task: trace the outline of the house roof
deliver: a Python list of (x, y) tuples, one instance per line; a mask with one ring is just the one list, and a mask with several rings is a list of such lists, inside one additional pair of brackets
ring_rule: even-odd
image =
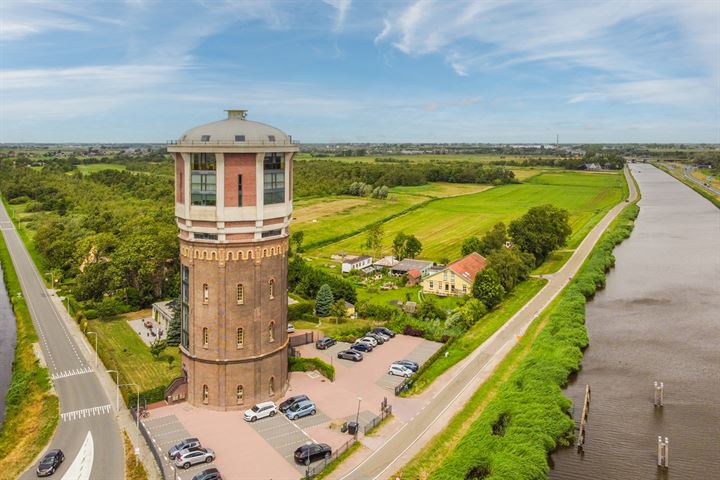
[(174, 312), (176, 307), (176, 300), (171, 300), (169, 301), (163, 301), (154, 303), (153, 306), (164, 315), (171, 318), (174, 316)]
[(421, 272), (417, 269), (412, 269), (408, 271), (408, 275), (412, 277), (417, 277), (421, 276)]
[(417, 269), (421, 271), (427, 268), (433, 264), (433, 262), (429, 261), (413, 259), (405, 259), (396, 264), (391, 270), (396, 271), (408, 272), (413, 269)]
[(346, 258), (343, 262), (343, 263), (350, 264), (356, 264), (366, 260), (372, 260), (372, 257), (365, 255), (360, 255), (362, 256), (358, 256), (351, 259)]
[(485, 268), (487, 264), (486, 258), (475, 252), (473, 252), (468, 255), (448, 265), (447, 268), (451, 270), (472, 284), (477, 274)]
[(394, 256), (386, 256), (376, 261), (373, 265), (387, 267), (391, 267), (399, 263), (395, 258)]

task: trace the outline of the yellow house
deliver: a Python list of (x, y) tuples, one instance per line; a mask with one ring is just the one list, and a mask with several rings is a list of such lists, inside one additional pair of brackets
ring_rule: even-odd
[(477, 274), (486, 267), (486, 259), (478, 253), (474, 252), (465, 257), (447, 265), (443, 270), (429, 276), (422, 280), (422, 291), (426, 294), (432, 294), (440, 296), (462, 296), (471, 294), (473, 283)]

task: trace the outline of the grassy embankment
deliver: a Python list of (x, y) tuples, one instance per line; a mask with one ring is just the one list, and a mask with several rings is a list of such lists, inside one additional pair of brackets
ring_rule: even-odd
[(17, 336), (11, 381), (6, 398), (6, 416), (0, 436), (0, 478), (17, 478), (48, 443), (57, 425), (59, 417), (59, 401), (51, 389), (51, 384), (47, 368), (41, 366), (33, 351), (33, 346), (38, 340), (27, 305), (21, 293), (21, 287), (13, 266), (4, 238), (0, 234), (0, 257), (6, 289), (11, 300), (16, 319)]
[[(87, 322), (87, 329), (98, 333), (98, 346), (99, 356), (106, 368), (120, 371), (120, 383), (135, 383), (139, 385), (141, 392), (147, 392), (141, 396), (149, 402), (162, 400), (164, 391), (168, 384), (176, 377), (180, 375), (180, 363), (178, 347), (168, 347), (156, 360), (151, 354), (148, 346), (143, 342), (135, 331), (128, 325), (127, 320), (135, 318), (150, 317), (150, 310), (146, 310), (122, 315), (104, 320), (91, 320)], [(123, 387), (121, 390), (126, 401), (135, 393), (134, 387), (129, 389)], [(94, 345), (94, 338), (90, 335), (89, 340)]]
[(545, 478), (549, 470), (547, 455), (557, 447), (568, 444), (573, 437), (575, 424), (570, 412), (572, 403), (561, 391), (571, 373), (579, 369), (584, 349), (589, 341), (585, 324), (585, 304), (605, 283), (605, 274), (614, 264), (613, 248), (629, 236), (639, 209), (634, 203), (626, 208), (603, 236), (573, 281), (531, 326), (526, 335), (502, 362), (490, 378), (474, 395), (465, 407), (452, 420), (446, 429), (435, 437), (401, 472), (402, 478), (463, 479)]
[(124, 451), (125, 457), (125, 480), (147, 480), (148, 476), (143, 463), (137, 460), (133, 446), (128, 436), (127, 431), (123, 430)]
[(662, 163), (654, 163), (653, 165), (680, 181), (714, 204), (718, 208), (720, 208), (720, 195), (716, 195), (689, 180), (683, 175), (682, 170), (683, 166), (677, 166), (674, 168)]

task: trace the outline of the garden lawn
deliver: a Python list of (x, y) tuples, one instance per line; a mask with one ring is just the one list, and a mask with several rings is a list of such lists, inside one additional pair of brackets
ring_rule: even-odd
[[(89, 320), (87, 329), (98, 333), (98, 346), (100, 357), (107, 368), (120, 371), (120, 383), (135, 383), (139, 385), (141, 392), (161, 386), (166, 386), (176, 377), (180, 375), (179, 347), (167, 347), (156, 361), (151, 354), (149, 349), (130, 326), (126, 322), (126, 318), (136, 318), (139, 314), (122, 315), (108, 320)], [(168, 364), (168, 357), (174, 358), (172, 364)], [(91, 335), (88, 340), (94, 345), (94, 339)], [(126, 399), (129, 390), (123, 394)]]
[(560, 250), (552, 253), (540, 266), (533, 270), (532, 274), (539, 275), (555, 273), (562, 267), (573, 254), (573, 250)]
[[(619, 173), (596, 174), (571, 172), (551, 172), (533, 176), (527, 183), (499, 186), (483, 192), (457, 197), (434, 200), (413, 211), (384, 222), (383, 254), (390, 254), (392, 241), (399, 232), (414, 234), (422, 242), (423, 248), (419, 258), (438, 261), (446, 257), (452, 260), (458, 258), (463, 240), (472, 235), (481, 235), (499, 221), (508, 223), (524, 214), (532, 207), (548, 203), (569, 210), (572, 234), (568, 242), (568, 248), (575, 248), (585, 236), (610, 208), (622, 200), (625, 183), (624, 177)], [(336, 252), (363, 253), (367, 249), (363, 247), (366, 235), (360, 234), (308, 252), (308, 254), (327, 258)]]

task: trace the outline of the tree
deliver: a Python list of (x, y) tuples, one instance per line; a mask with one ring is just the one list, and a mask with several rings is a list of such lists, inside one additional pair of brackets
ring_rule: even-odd
[(340, 321), (345, 319), (347, 312), (345, 305), (345, 300), (341, 299), (337, 299), (332, 305), (330, 309), (329, 315), (336, 318), (336, 322), (340, 322)]
[(405, 245), (405, 253), (406, 257), (410, 258), (414, 258), (419, 255), (422, 250), (422, 243), (413, 235), (411, 235), (406, 238)]
[(428, 320), (433, 320), (437, 319), (444, 320), (446, 319), (446, 312), (442, 308), (438, 306), (434, 298), (434, 297), (428, 295), (422, 303), (418, 307), (415, 314), (418, 318)]
[(481, 243), (480, 239), (476, 236), (472, 236), (466, 238), (463, 242), (461, 249), (462, 256), (466, 256), (474, 252), (480, 252), (481, 247)]
[(329, 285), (323, 284), (318, 291), (316, 298), (316, 306), (315, 304), (316, 315), (320, 317), (325, 317), (329, 315), (332, 306), (334, 301), (333, 293)]
[(166, 341), (168, 346), (178, 346), (180, 342), (181, 306), (181, 299), (177, 298), (174, 310), (173, 309), (174, 314), (168, 325), (168, 330), (166, 336)]
[(398, 260), (402, 260), (405, 256), (406, 251), (405, 246), (407, 236), (403, 232), (399, 232), (395, 237), (393, 241), (392, 250), (393, 254)]
[(368, 229), (367, 238), (365, 243), (365, 247), (368, 248), (374, 252), (376, 257), (380, 257), (382, 253), (383, 228), (381, 223), (373, 223)]
[(492, 252), (487, 258), (487, 265), (497, 273), (504, 290), (508, 293), (520, 282), (526, 279), (534, 266), (535, 260), (532, 254), (520, 251), (515, 248), (501, 248)]
[(558, 208), (549, 204), (531, 208), (526, 214), (511, 223), (509, 231), (514, 243), (523, 251), (533, 254), (536, 260), (536, 265), (541, 264), (553, 250), (565, 245), (568, 238), (572, 231), (569, 225), (569, 214), (567, 210)]
[(293, 244), (295, 244), (295, 251), (297, 252), (301, 252), (302, 250), (302, 245), (304, 238), (304, 231), (296, 231), (291, 234), (291, 238), (290, 239)]
[(167, 341), (163, 340), (157, 339), (150, 345), (150, 352), (153, 357), (157, 360), (161, 354), (167, 346)]
[(491, 309), (501, 302), (505, 294), (505, 291), (496, 272), (491, 268), (486, 268), (477, 274), (472, 288), (473, 296), (483, 302), (488, 309)]

